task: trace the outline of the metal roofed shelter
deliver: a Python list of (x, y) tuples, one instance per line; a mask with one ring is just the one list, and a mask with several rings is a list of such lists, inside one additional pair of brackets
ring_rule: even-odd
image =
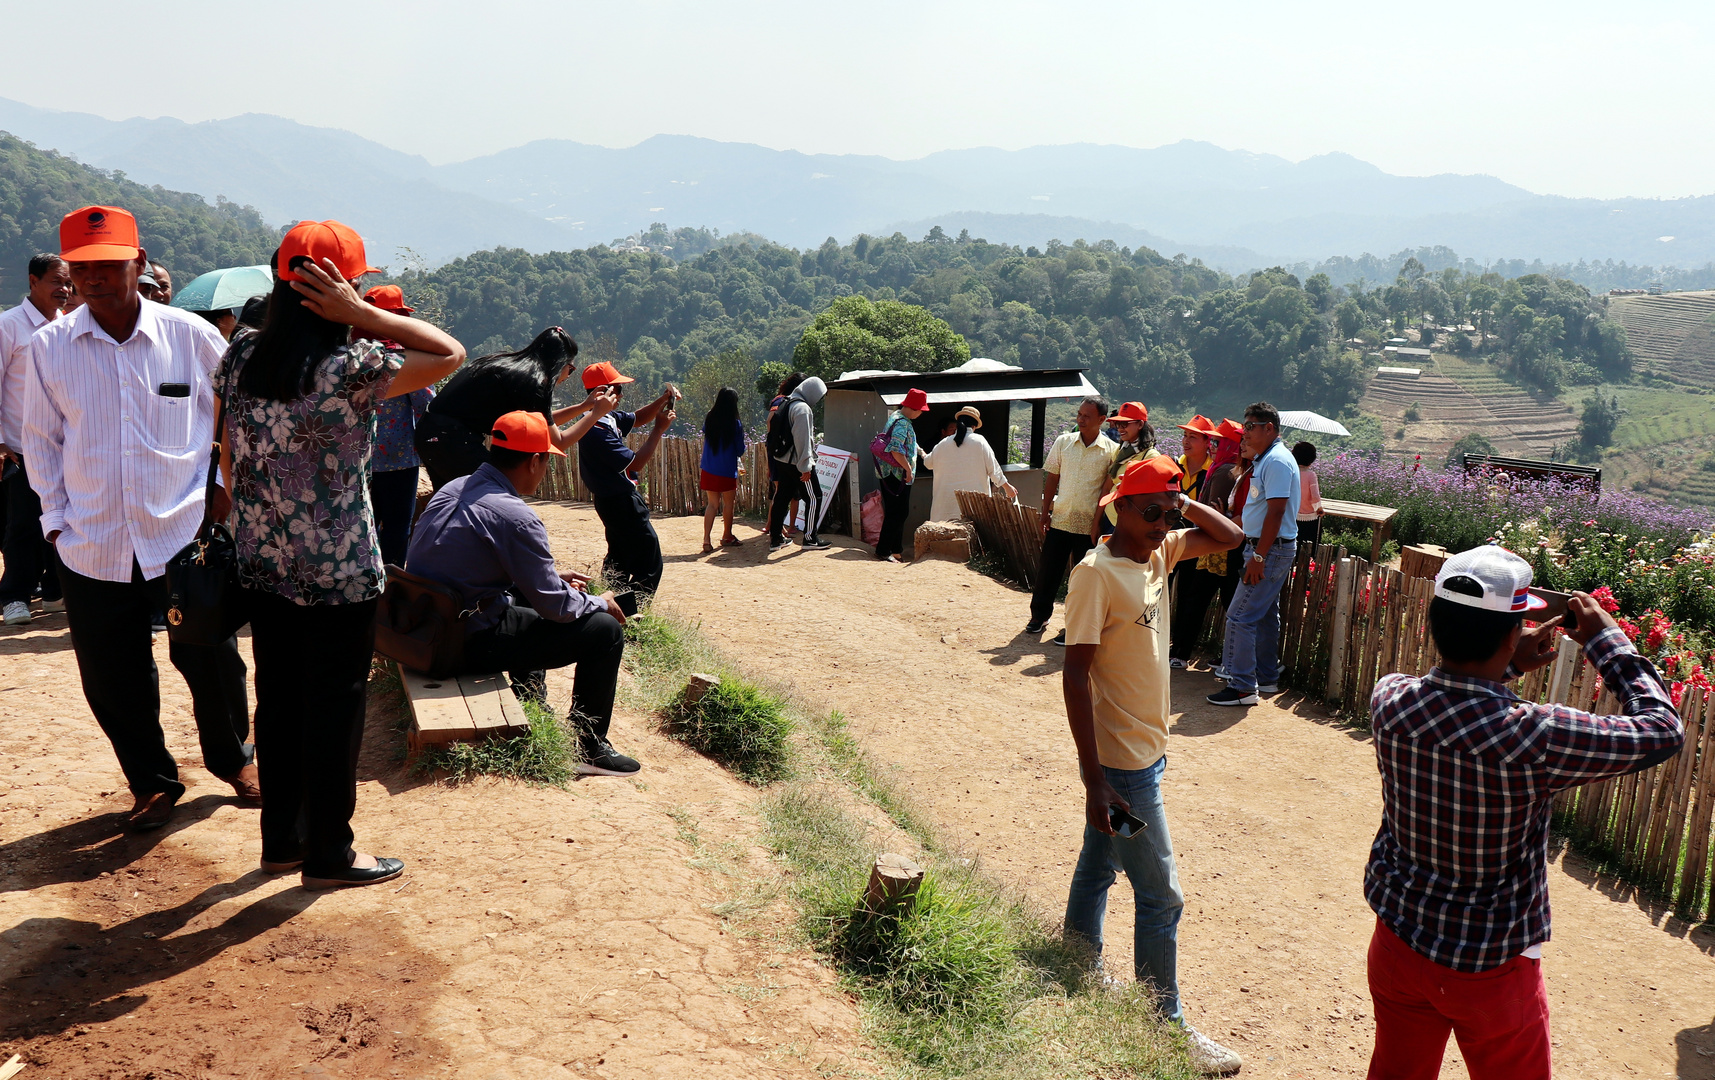
[[(879, 484), (868, 450), (872, 437), (884, 428), (890, 411), (898, 406), (910, 388), (921, 388), (928, 396), (929, 410), (913, 424), (920, 444), (926, 453), (939, 441), (941, 428), (965, 405), (973, 405), (982, 413), (983, 427), (974, 434), (987, 438), (1021, 501), (1030, 506), (1040, 501), (1047, 402), (1076, 401), (1100, 394), (1079, 368), (1029, 370), (984, 359), (975, 359), (957, 368), (941, 372), (849, 371), (828, 385), (823, 424), (827, 444), (855, 452), (859, 459), (844, 481), (855, 506)], [(1012, 403), (1030, 403), (1029, 464), (1007, 465)], [(928, 516), (932, 499), (931, 473), (924, 470), (914, 486), (905, 530), (907, 539)], [(853, 536), (861, 536), (858, 513), (851, 514)]]

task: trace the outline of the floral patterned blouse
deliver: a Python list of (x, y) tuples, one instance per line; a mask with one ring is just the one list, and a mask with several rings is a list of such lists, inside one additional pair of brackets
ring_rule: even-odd
[[(399, 357), (375, 341), (358, 341), (329, 355), (317, 370), (312, 391), (291, 402), (252, 398), (233, 381), (226, 420), (232, 444), (234, 535), (239, 555), (238, 576), (243, 587), (274, 593), (301, 605), (356, 603), (379, 597), (386, 581), (368, 491), (377, 407), (400, 364)], [(227, 364), (247, 361), (256, 341), (254, 334), (229, 349)]]

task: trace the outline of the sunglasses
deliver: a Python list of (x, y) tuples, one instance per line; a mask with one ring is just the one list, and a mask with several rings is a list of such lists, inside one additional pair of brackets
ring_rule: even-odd
[(1269, 422), (1259, 421), (1251, 421), (1243, 424), (1243, 430), (1248, 432), (1249, 430), (1271, 426)]
[(1139, 510), (1128, 500), (1126, 505), (1141, 517), (1144, 521), (1152, 523), (1162, 519), (1166, 515), (1168, 526), (1172, 528), (1182, 525), (1185, 519), (1180, 510), (1167, 508), (1158, 503), (1152, 503)]

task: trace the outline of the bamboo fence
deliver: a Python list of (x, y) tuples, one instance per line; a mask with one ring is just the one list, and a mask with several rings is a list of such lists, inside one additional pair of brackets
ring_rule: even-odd
[[(639, 478), (639, 488), (651, 512), (665, 516), (702, 515), (706, 501), (699, 487), (702, 438), (663, 437)], [(737, 490), (736, 513), (748, 516), (767, 516), (770, 486), (765, 446), (759, 443), (747, 448)], [(557, 459), (536, 495), (543, 500), (588, 502), (592, 498), (578, 468), (578, 446), (571, 446), (563, 459)], [(640, 449), (648, 436), (635, 432), (626, 441), (634, 451)]]
[(1038, 577), (1043, 537), (1038, 509), (1021, 505), (999, 492), (956, 491), (961, 515), (973, 523), (981, 549), (1000, 553), (1012, 578), (1027, 589), (1033, 588)]
[[(1396, 672), (1422, 676), (1436, 663), (1437, 653), (1428, 632), (1427, 612), (1434, 580), (1409, 576), (1325, 545), (1302, 551), (1282, 592), (1281, 672), (1290, 685), (1309, 696), (1327, 699), (1346, 717), (1368, 723), (1369, 693), (1380, 677)], [(1711, 891), (1715, 870), (1715, 696), (1687, 685), (1678, 703), (1687, 734), (1681, 753), (1647, 770), (1562, 792), (1554, 799), (1556, 822), (1584, 848), (1606, 858), (1626, 880), (1665, 900), (1686, 917), (1713, 916)], [(1574, 642), (1564, 638), (1554, 663), (1527, 674), (1512, 688), (1525, 702), (1566, 704), (1602, 715), (1618, 713), (1622, 707)]]

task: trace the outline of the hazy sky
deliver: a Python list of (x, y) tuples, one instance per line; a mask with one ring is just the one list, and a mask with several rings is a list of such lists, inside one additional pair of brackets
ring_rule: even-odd
[(75, 6), (8, 5), (6, 39), (38, 51), (39, 62), (0, 64), (0, 97), (115, 118), (167, 115), (195, 121), (258, 111), (350, 130), (441, 164), (548, 137), (624, 147), (656, 133), (688, 134), (810, 152), (871, 153), (904, 159), (947, 148), (1098, 142), (1148, 147), (1188, 138), (1296, 159), (1338, 149), (1400, 174), (1487, 173), (1545, 194), (1671, 196), (1715, 193), (1715, 151), (1707, 108), (1715, 82), (1715, 4), (1664, 0), (1648, 5), (1562, 1), (1221, 3), (869, 0), (865, 4), (728, 0), (724, 3), (421, 0), (397, 4), (183, 0), (167, 6), (101, 5), (96, 31)]

